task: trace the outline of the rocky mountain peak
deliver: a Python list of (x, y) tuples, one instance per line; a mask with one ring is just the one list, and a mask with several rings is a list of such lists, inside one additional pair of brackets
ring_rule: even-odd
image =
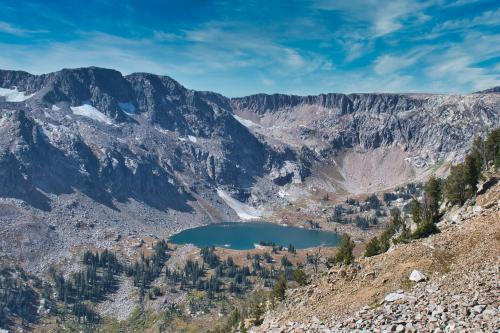
[(77, 106), (85, 104), (89, 104), (102, 112), (111, 118), (119, 121), (123, 121), (127, 118), (119, 103), (127, 103), (134, 98), (132, 89), (128, 83), (118, 71), (108, 69), (93, 67), (88, 68), (66, 69), (54, 73), (48, 74), (45, 78), (45, 85), (36, 96), (50, 105), (56, 104), (62, 102), (66, 102), (73, 106)]
[(480, 91), (476, 92), (476, 94), (485, 94), (496, 93), (500, 93), (500, 86), (496, 86), (494, 87)]

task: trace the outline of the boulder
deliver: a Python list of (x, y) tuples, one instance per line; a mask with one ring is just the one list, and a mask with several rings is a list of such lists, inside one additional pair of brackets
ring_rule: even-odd
[(427, 277), (421, 272), (417, 270), (413, 270), (409, 277), (410, 280), (415, 282), (419, 282), (427, 280)]
[(405, 298), (404, 294), (403, 293), (393, 292), (395, 293), (390, 293), (385, 296), (384, 301), (387, 302), (392, 302)]

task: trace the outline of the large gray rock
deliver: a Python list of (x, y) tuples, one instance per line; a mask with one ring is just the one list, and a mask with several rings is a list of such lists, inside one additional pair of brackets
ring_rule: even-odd
[(421, 272), (417, 270), (413, 270), (410, 275), (409, 278), (410, 281), (419, 282), (427, 280), (427, 277)]

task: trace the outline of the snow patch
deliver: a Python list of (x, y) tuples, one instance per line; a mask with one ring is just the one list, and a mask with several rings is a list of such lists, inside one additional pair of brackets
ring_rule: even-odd
[(256, 127), (262, 127), (261, 125), (254, 122), (240, 117), (234, 114), (233, 113), (233, 117), (239, 122), (246, 127), (248, 127), (248, 128), (253, 126)]
[(289, 194), (285, 191), (286, 190), (280, 189), (278, 192), (278, 196), (281, 198), (283, 198)]
[(233, 198), (221, 189), (217, 189), (217, 193), (220, 198), (231, 208), (235, 211), (238, 216), (243, 220), (251, 220), (260, 219), (263, 215), (261, 211), (257, 209), (247, 205)]
[(105, 123), (109, 125), (113, 124), (112, 123), (112, 120), (91, 105), (89, 104), (82, 104), (84, 105), (73, 107), (71, 107), (73, 114), (90, 118), (97, 121)]
[(126, 112), (127, 113), (135, 113), (136, 111), (135, 106), (130, 102), (120, 102), (118, 104), (122, 111)]
[(13, 89), (0, 88), (0, 97), (5, 97), (6, 102), (21, 102), (26, 100), (32, 97), (35, 94), (26, 95), (25, 92), (18, 91), (17, 87)]
[(55, 105), (52, 105), (51, 110), (54, 111), (59, 111), (60, 109), (61, 108)]
[(189, 142), (190, 141), (194, 143), (197, 143), (197, 138), (194, 136), (188, 135)]

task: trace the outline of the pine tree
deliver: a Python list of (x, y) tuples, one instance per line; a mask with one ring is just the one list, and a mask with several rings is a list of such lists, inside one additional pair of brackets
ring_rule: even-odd
[(258, 326), (262, 324), (263, 320), (262, 315), (263, 317), (264, 311), (265, 311), (263, 302), (260, 298), (256, 297), (251, 301), (250, 312), (251, 317), (252, 315), (252, 324), (256, 326)]
[(379, 245), (379, 240), (377, 237), (373, 237), (368, 243), (366, 246), (365, 251), (365, 257), (368, 257), (376, 255), (381, 253), (380, 244)]
[(341, 237), (341, 241), (335, 258), (335, 262), (338, 264), (344, 264), (348, 265), (352, 263), (354, 259), (353, 250), (355, 246), (354, 242), (351, 239), (349, 235), (345, 234)]
[(481, 164), (480, 157), (473, 153), (470, 153), (466, 158), (464, 162), (464, 180), (467, 186), (466, 193), (466, 198), (470, 198), (474, 196), (476, 192), (477, 186), (481, 172)]
[(424, 218), (428, 220), (432, 220), (433, 222), (437, 222), (439, 218), (439, 203), (441, 198), (442, 188), (441, 183), (439, 179), (438, 179), (433, 176), (429, 179), (425, 185), (424, 190), (424, 203), (425, 207), (424, 212)]
[(411, 213), (413, 221), (414, 222), (418, 225), (419, 224), (423, 221), (422, 207), (419, 201), (415, 199), (413, 199), (411, 203)]
[(299, 268), (296, 268), (293, 272), (293, 280), (297, 282), (298, 284), (302, 286), (307, 284), (307, 276), (305, 272)]
[(485, 154), (487, 162), (491, 161), (496, 168), (500, 168), (500, 128), (497, 128), (490, 133), (487, 137), (484, 144), (485, 148)]
[(273, 298), (282, 301), (285, 299), (285, 295), (287, 287), (287, 281), (286, 277), (284, 273), (281, 273), (273, 288), (272, 293)]
[(460, 164), (452, 167), (451, 168), (450, 174), (447, 178), (445, 184), (445, 195), (448, 200), (451, 204), (457, 204), (462, 205), (466, 201), (467, 195), (467, 189), (465, 179), (465, 170), (464, 165)]

